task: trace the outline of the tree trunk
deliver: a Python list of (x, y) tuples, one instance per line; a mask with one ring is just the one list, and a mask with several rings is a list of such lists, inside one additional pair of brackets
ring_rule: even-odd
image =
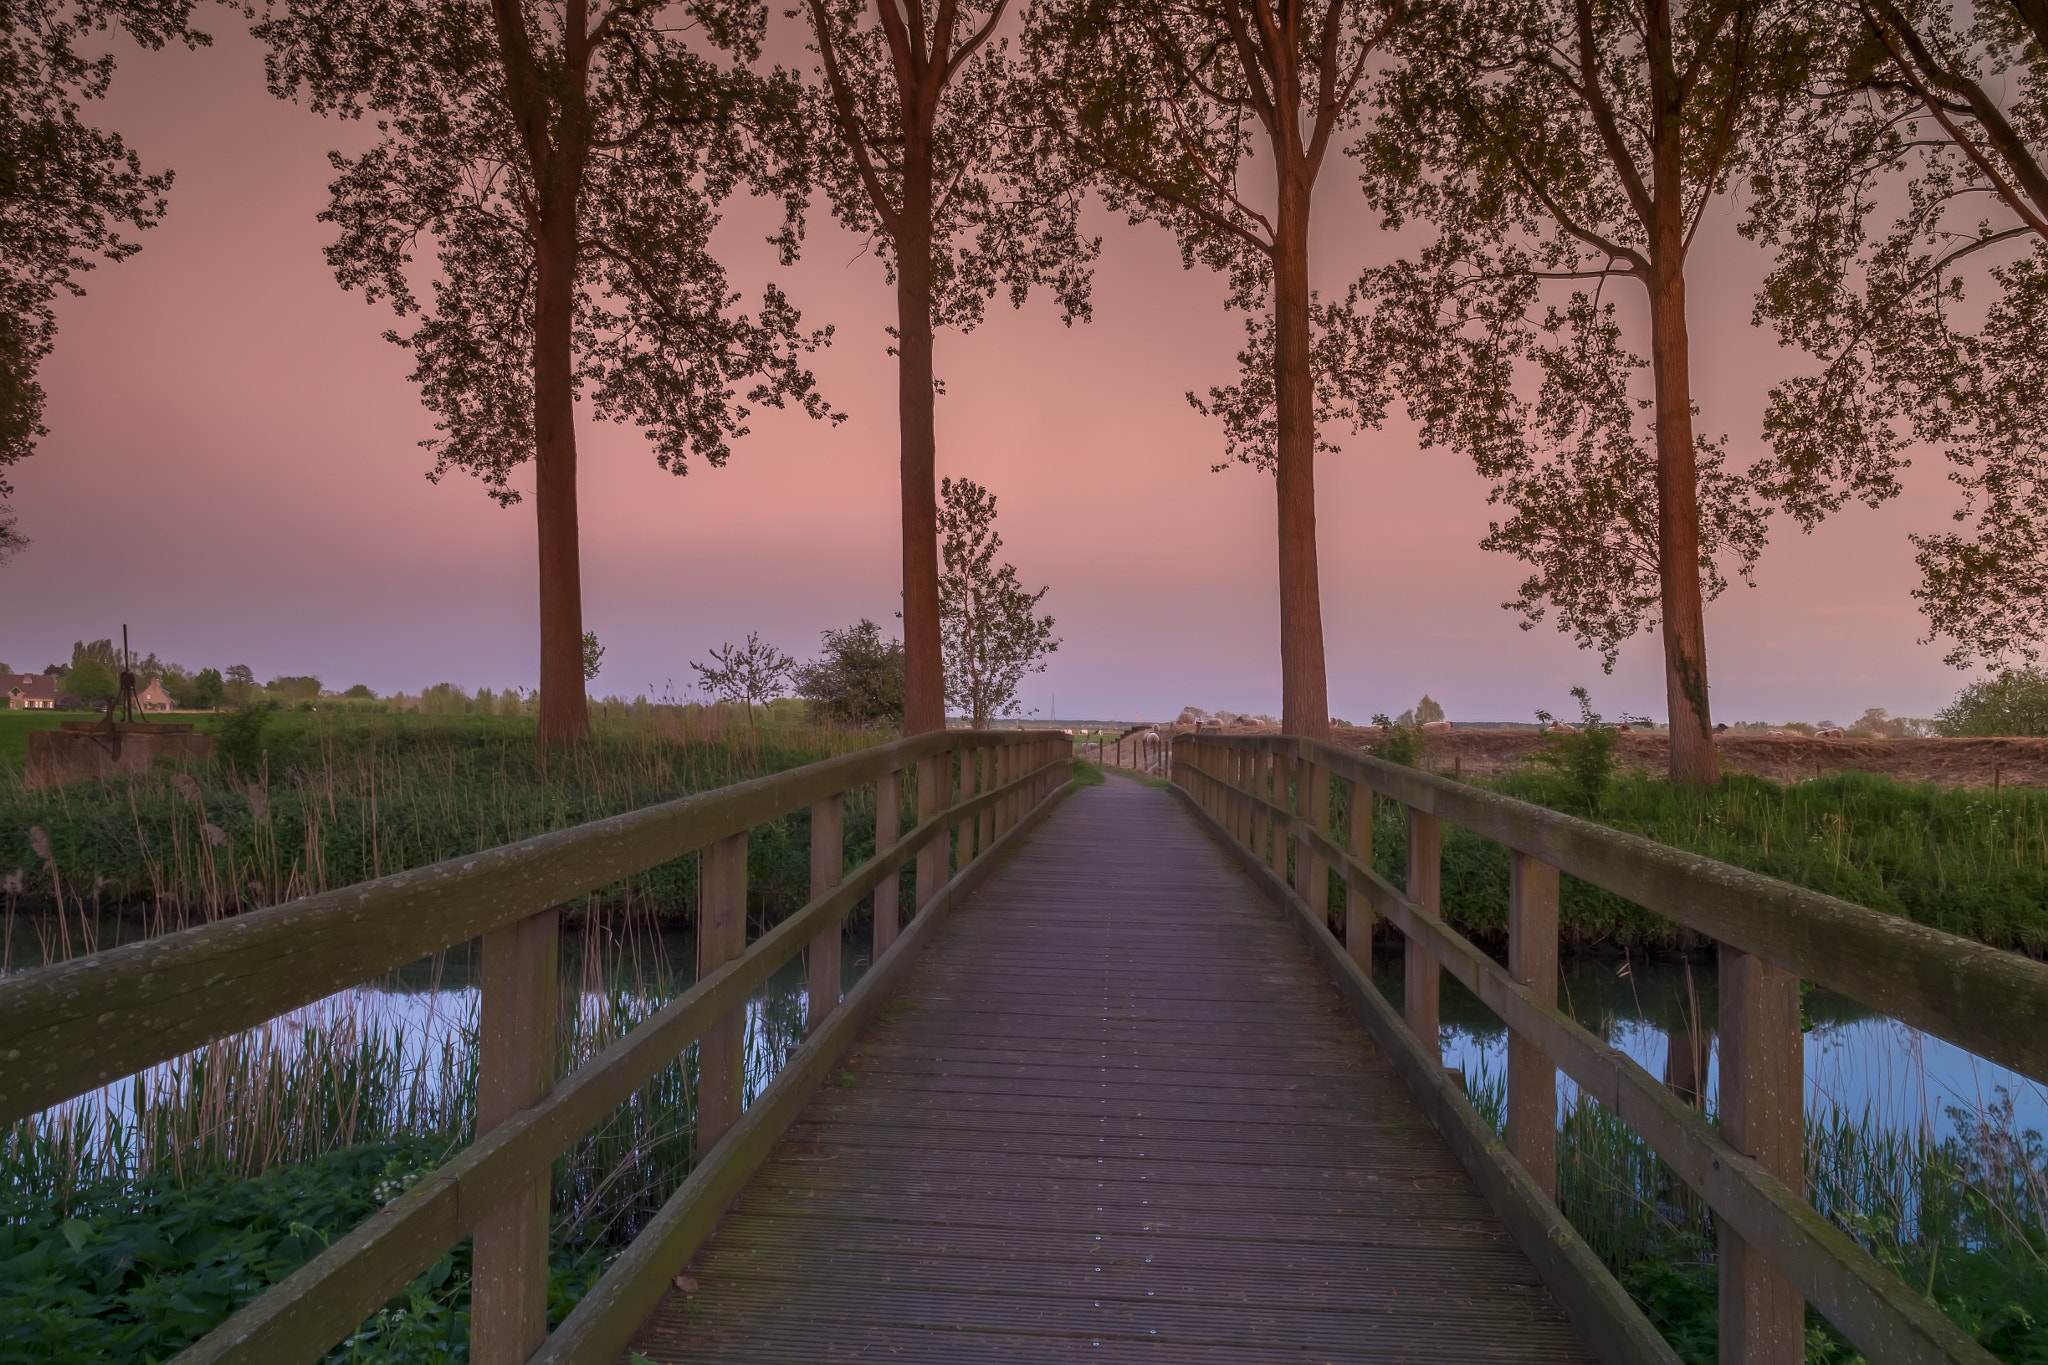
[(897, 235), (900, 462), (905, 666), (904, 734), (908, 736), (945, 729), (944, 677), (941, 640), (936, 498), (931, 253), (933, 195), (930, 140), (924, 131), (914, 129), (906, 139), (902, 204)]
[(1703, 607), (1698, 501), (1689, 378), (1689, 356), (1683, 271), (1682, 221), (1660, 224), (1659, 238), (1670, 238), (1653, 245), (1650, 295), (1659, 524), (1659, 577), (1670, 735), (1668, 776), (1673, 783), (1710, 786), (1720, 777), (1710, 715)]
[(583, 671), (577, 461), (574, 416), (572, 327), (575, 251), (573, 210), (545, 216), (538, 238), (534, 353), (536, 470), (535, 509), (538, 536), (541, 658), (538, 739), (541, 745), (578, 745), (589, 735), (589, 721)]
[(1274, 245), (1275, 387), (1277, 418), (1276, 476), (1283, 731), (1322, 740), (1329, 737), (1329, 717), (1318, 564), (1314, 472), (1316, 445), (1315, 394), (1311, 360), (1308, 264), (1310, 186), (1304, 174), (1284, 173), (1280, 176), (1277, 232)]

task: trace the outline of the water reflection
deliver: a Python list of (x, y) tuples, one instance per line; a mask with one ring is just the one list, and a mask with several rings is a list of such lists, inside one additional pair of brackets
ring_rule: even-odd
[[(1805, 1034), (1806, 1109), (1810, 1118), (1838, 1111), (1896, 1132), (1946, 1135), (1954, 1108), (1973, 1115), (2001, 1106), (2000, 1091), (2011, 1096), (2017, 1128), (2048, 1131), (2048, 1087), (1833, 993), (1813, 986), (1803, 999), (1810, 1030)], [(1702, 1074), (1708, 1108), (1714, 1108), (1718, 1088), (1714, 1061), (1718, 1038), (1716, 961), (1712, 954), (1691, 958), (1616, 955), (1577, 955), (1560, 965), (1559, 1005), (1577, 1021), (1676, 1090), (1697, 1092)], [(1498, 1017), (1447, 973), (1443, 979), (1440, 1020), (1444, 1062), (1471, 1077), (1505, 1076), (1507, 1030)], [(1374, 957), (1374, 982), (1398, 1007), (1403, 995), (1401, 960), (1397, 953), (1380, 953)], [(1561, 1101), (1575, 1099), (1577, 1087), (1560, 1075)]]

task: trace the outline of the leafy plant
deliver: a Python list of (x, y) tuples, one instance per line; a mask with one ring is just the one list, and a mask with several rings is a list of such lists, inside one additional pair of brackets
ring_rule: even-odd
[(941, 619), (947, 702), (965, 712), (974, 728), (985, 728), (991, 719), (1017, 712), (1017, 692), (1025, 675), (1043, 671), (1045, 657), (1059, 648), (1051, 615), (1038, 616), (1035, 609), (1049, 589), (1028, 592), (1020, 585), (1013, 565), (995, 562), (1004, 541), (994, 528), (995, 496), (969, 479), (942, 480), (939, 523), (942, 534)]
[(1382, 731), (1382, 737), (1368, 743), (1368, 752), (1386, 761), (1409, 767), (1418, 766), (1424, 745), (1423, 731), (1404, 714), (1403, 720), (1397, 721), (1382, 713), (1376, 713), (1372, 723)]
[(264, 753), (265, 732), (276, 706), (267, 699), (247, 703), (227, 715), (214, 736), (215, 752), (236, 771), (245, 775), (253, 774), (261, 767)]
[[(1570, 689), (1580, 708), (1580, 724), (1576, 731), (1549, 730), (1555, 721), (1549, 712), (1538, 708), (1535, 715), (1547, 729), (1545, 747), (1530, 756), (1533, 761), (1550, 767), (1567, 778), (1576, 803), (1587, 813), (1598, 812), (1614, 776), (1619, 733), (1591, 709), (1588, 689), (1581, 686)], [(1648, 723), (1640, 718), (1623, 715), (1622, 722)]]

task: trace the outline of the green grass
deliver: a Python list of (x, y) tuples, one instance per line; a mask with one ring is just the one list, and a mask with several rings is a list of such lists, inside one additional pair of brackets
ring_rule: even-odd
[[(1734, 775), (1709, 790), (1683, 789), (1638, 773), (1611, 782), (1591, 818), (1629, 832), (1993, 945), (2039, 957), (2048, 955), (2048, 792), (2021, 789), (1948, 791), (1860, 773), (1842, 773), (1788, 785)], [(1447, 823), (1443, 833), (1442, 911), (1460, 931), (1486, 944), (1504, 943), (1507, 929), (1507, 850)], [(1568, 876), (1561, 887), (1560, 926), (1568, 947), (1695, 948), (1703, 944), (1680, 925)], [(1573, 787), (1556, 773), (1532, 769), (1474, 784), (1575, 814), (1588, 814)], [(1374, 866), (1398, 886), (1405, 875), (1405, 825), (1398, 806), (1380, 800), (1374, 820)], [(1340, 801), (1332, 828), (1343, 828)]]

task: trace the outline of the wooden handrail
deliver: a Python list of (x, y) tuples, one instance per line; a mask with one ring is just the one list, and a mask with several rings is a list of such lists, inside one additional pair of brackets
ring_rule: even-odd
[(1267, 748), (1286, 757), (1308, 756), (1334, 774), (1535, 858), (1718, 941), (1742, 950), (2044, 1084), (2048, 1082), (2048, 964), (1605, 826), (1349, 750), (1309, 740), (1207, 735), (1175, 742), (1178, 755), (1193, 744), (1242, 749)]
[[(1379, 1004), (1373, 1021), (1416, 1047), (1408, 1024), (1397, 1024), (1360, 965), (1362, 944), (1338, 945), (1320, 900), (1313, 906), (1284, 880), (1287, 841), (1298, 844), (1297, 868), (1334, 867), (1356, 901), (1387, 917), (1403, 933), (1410, 954), (1446, 968), (1507, 1023), (1512, 1038), (1546, 1058), (1627, 1123), (1716, 1211), (1723, 1223), (1723, 1361), (1791, 1360), (1803, 1327), (1798, 1301), (1769, 1293), (1774, 1278), (1820, 1309), (1873, 1362), (1990, 1362), (1993, 1358), (1920, 1295), (1819, 1214), (1787, 1180), (1782, 1151), (1759, 1158), (1675, 1096), (1632, 1059), (1601, 1041), (1447, 925), (1411, 892), (1395, 888), (1370, 866), (1370, 847), (1359, 848), (1357, 802), (1384, 793), (1426, 818), (1440, 816), (1507, 844), (1525, 862), (1542, 861), (1644, 904), (1769, 962), (1836, 988), (1869, 979), (1873, 945), (1889, 944), (1897, 955), (1933, 951), (1942, 967), (1932, 978), (1901, 961), (1895, 969), (1907, 980), (1882, 993), (1929, 1030), (1971, 1047), (1986, 1027), (1958, 1010), (1989, 1008), (2020, 1019), (2048, 1016), (2048, 967), (1912, 924), (1905, 935), (1885, 934), (1887, 916), (1537, 807), (1309, 740), (1219, 736), (1177, 741), (1173, 768), (1177, 788), (1289, 906), (1332, 970)], [(1312, 795), (1332, 774), (1354, 783), (1350, 848), (1333, 839)], [(1292, 802), (1284, 775), (1267, 795), (1235, 780), (1245, 769), (1268, 774), (1275, 758), (1293, 758), (1299, 771)], [(2040, 1038), (2026, 1038), (2000, 1049), (1974, 1048), (2020, 1070), (2040, 1066)], [(1862, 956), (1850, 969), (1821, 961), (1822, 930), (1796, 921), (1807, 915)], [(1964, 1002), (1955, 992), (1981, 990), (1987, 980), (2023, 998)], [(1794, 1092), (1789, 1116), (1769, 1105), (1763, 1118), (1797, 1134), (1800, 1101)], [(1510, 1143), (1520, 1150), (1549, 1151), (1547, 1144), (1515, 1143), (1516, 1104), (1509, 1096)], [(1208, 751), (1227, 756), (1228, 777), (1208, 771)], [(1346, 935), (1370, 931), (1370, 915), (1352, 915)], [(1740, 1060), (1724, 1082), (1724, 1094), (1741, 1089)], [(1789, 1040), (1766, 1040), (1797, 1049), (1797, 1018)], [(1555, 917), (1531, 916), (1555, 935)], [(1278, 833), (1269, 851), (1260, 833)]]
[(566, 901), (955, 748), (1004, 747), (1043, 741), (1036, 732), (947, 732), (908, 739), (362, 883), (0, 979), (0, 1123), (9, 1123), (452, 946), (511, 925)]

